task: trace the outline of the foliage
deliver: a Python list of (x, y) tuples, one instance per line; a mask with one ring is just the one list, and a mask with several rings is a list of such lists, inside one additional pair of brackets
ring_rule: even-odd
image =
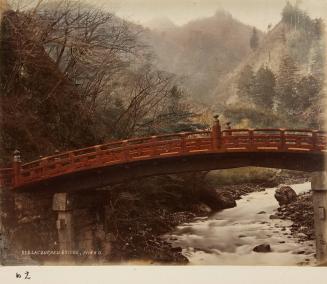
[(37, 155), (50, 153), (57, 148), (70, 148), (93, 144), (95, 140), (90, 130), (92, 126), (92, 120), (85, 108), (75, 86), (56, 66), (39, 43), (39, 35), (36, 27), (29, 16), (9, 11), (4, 16), (2, 23), (1, 52), (1, 100), (2, 114), (1, 129), (3, 152), (2, 159), (8, 156), (15, 148), (24, 149), (28, 158)]
[(21, 149), (23, 157), (27, 160), (51, 154), (57, 149), (62, 151), (102, 143), (109, 140), (154, 134), (160, 132), (184, 131), (196, 127), (192, 122), (191, 106), (185, 102), (188, 94), (179, 87), (180, 83), (175, 75), (157, 69), (154, 64), (154, 56), (149, 47), (144, 44), (141, 35), (143, 31), (140, 27), (119, 19), (115, 15), (75, 1), (61, 0), (52, 2), (47, 1), (33, 9), (28, 9), (21, 11), (10, 11), (3, 16), (2, 27), (1, 57), (3, 67), (1, 71), (1, 86), (3, 119), (1, 127), (2, 131), (2, 159), (9, 161), (15, 148)]
[(272, 110), (274, 106), (275, 97), (276, 97), (275, 87), (276, 83), (276, 79), (274, 73), (267, 67), (262, 67), (256, 72), (254, 83), (253, 90), (251, 93), (251, 97), (255, 105), (264, 109), (268, 110)]
[(239, 97), (242, 101), (245, 97), (246, 98), (250, 97), (253, 90), (254, 83), (255, 77), (254, 72), (252, 66), (248, 65), (246, 65), (242, 70), (239, 77), (237, 87)]
[(239, 103), (237, 104), (228, 105), (225, 109), (223, 114), (225, 118), (232, 122), (233, 127), (238, 128), (252, 128), (279, 127), (286, 124), (285, 117), (281, 115), (278, 115), (271, 110), (264, 109), (245, 103)]
[(317, 39), (321, 38), (323, 34), (324, 26), (322, 19), (311, 19), (309, 15), (303, 10), (300, 9), (298, 4), (293, 5), (289, 2), (287, 2), (282, 12), (282, 22), (283, 22), (289, 25), (290, 27), (304, 31), (306, 34), (310, 34), (311, 35)]
[(317, 100), (321, 87), (319, 84), (318, 80), (312, 75), (308, 75), (301, 78), (301, 79), (297, 84), (297, 86), (296, 86), (299, 99), (297, 100), (295, 105), (294, 106), (295, 109), (299, 110), (299, 112), (308, 108), (312, 105), (313, 102)]
[(245, 167), (241, 168), (229, 169), (224, 170), (214, 171), (210, 172), (207, 177), (207, 181), (208, 183), (216, 186), (217, 184), (222, 185), (233, 185), (238, 184), (255, 182), (259, 181), (266, 182), (274, 178), (278, 170), (265, 168), (249, 167)]
[(322, 107), (323, 89), (323, 82), (311, 73), (307, 75), (301, 75), (298, 67), (294, 60), (286, 54), (282, 59), (277, 76), (267, 67), (261, 67), (255, 74), (249, 66), (246, 66), (240, 77), (238, 85), (238, 90), (241, 101), (237, 105), (233, 104), (226, 107), (223, 115), (233, 122), (234, 125), (240, 124), (244, 125), (245, 120), (247, 127), (280, 127), (280, 125), (285, 125), (304, 128), (307, 127), (321, 128), (323, 111)]
[(252, 50), (256, 50), (258, 48), (259, 44), (259, 39), (257, 30), (254, 26), (253, 28), (252, 35), (251, 34), (250, 42), (250, 46)]
[(311, 53), (310, 70), (313, 76), (314, 76), (322, 85), (325, 78), (325, 71), (324, 69), (326, 61), (325, 52), (325, 47), (326, 49), (325, 43), (323, 40), (319, 40), (313, 48)]
[(278, 110), (283, 111), (288, 111), (292, 115), (296, 111), (294, 105), (299, 98), (297, 96), (297, 92), (296, 88), (299, 75), (299, 69), (294, 60), (289, 56), (285, 55), (281, 61), (277, 78), (277, 83), (276, 87), (278, 96), (277, 101)]

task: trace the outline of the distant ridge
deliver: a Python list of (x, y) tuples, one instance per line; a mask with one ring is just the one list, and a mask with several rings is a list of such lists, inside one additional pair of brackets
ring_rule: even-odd
[(166, 17), (162, 17), (160, 18), (156, 18), (149, 21), (144, 24), (147, 27), (153, 30), (163, 31), (177, 28), (173, 21)]
[[(153, 49), (158, 58), (157, 63), (159, 68), (176, 74), (183, 79), (185, 89), (190, 93), (193, 99), (198, 102), (208, 104), (212, 104), (213, 95), (216, 89), (217, 82), (227, 74), (233, 70), (250, 55), (251, 51), (249, 43), (253, 27), (242, 23), (236, 19), (233, 18), (231, 14), (222, 10), (218, 10), (213, 16), (194, 20), (182, 26), (176, 26), (168, 19), (162, 19), (152, 23), (154, 27), (148, 31), (145, 36), (145, 40)], [(262, 32), (258, 31), (259, 38), (262, 38)]]

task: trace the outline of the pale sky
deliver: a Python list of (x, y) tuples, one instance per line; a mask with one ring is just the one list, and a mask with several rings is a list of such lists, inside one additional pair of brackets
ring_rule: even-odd
[[(141, 24), (157, 18), (167, 17), (176, 24), (181, 25), (193, 19), (210, 16), (214, 14), (217, 9), (222, 8), (230, 12), (236, 18), (247, 24), (254, 25), (265, 30), (270, 23), (275, 24), (279, 21), (281, 11), (287, 0), (83, 0), (90, 3), (97, 4), (110, 10), (115, 11), (117, 15), (129, 20), (135, 21)], [(327, 10), (327, 0), (302, 0), (301, 7), (305, 9), (313, 17), (321, 17), (326, 18)], [(293, 2), (297, 0), (290, 0)]]

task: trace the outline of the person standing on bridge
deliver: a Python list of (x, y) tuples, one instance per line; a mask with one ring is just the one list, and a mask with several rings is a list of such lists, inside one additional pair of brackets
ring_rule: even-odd
[(226, 135), (231, 136), (232, 135), (231, 131), (229, 131), (229, 130), (233, 129), (231, 127), (231, 122), (227, 122), (226, 125), (226, 130), (228, 130), (228, 131), (227, 133), (226, 131)]

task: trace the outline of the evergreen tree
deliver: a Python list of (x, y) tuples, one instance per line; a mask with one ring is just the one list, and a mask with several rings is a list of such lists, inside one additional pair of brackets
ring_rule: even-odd
[(297, 116), (299, 121), (305, 122), (305, 125), (310, 128), (321, 129), (324, 121), (325, 115), (324, 104), (321, 102), (325, 95), (322, 89), (322, 85), (313, 75), (309, 75), (303, 77), (299, 82), (297, 87), (300, 98), (298, 101), (299, 105), (297, 105), (299, 112)]
[(203, 127), (202, 125), (193, 122), (194, 113), (193, 113), (189, 104), (185, 102), (185, 94), (183, 90), (179, 86), (175, 85), (168, 92), (165, 106), (160, 109), (158, 109), (156, 114), (157, 116), (155, 125), (149, 123), (153, 117), (146, 118), (150, 121), (145, 121), (142, 131), (145, 133), (150, 133), (154, 134), (163, 133), (190, 132)]
[(251, 97), (252, 94), (255, 81), (255, 75), (253, 70), (251, 66), (250, 65), (246, 65), (242, 71), (239, 78), (237, 87), (238, 91), (238, 95), (241, 100), (244, 99), (246, 100)]
[(284, 22), (292, 25), (295, 21), (295, 13), (293, 5), (288, 1), (287, 2), (285, 6), (282, 11), (282, 21)]
[(282, 59), (279, 69), (279, 72), (277, 78), (276, 90), (277, 92), (277, 108), (281, 111), (286, 112), (291, 115), (297, 111), (293, 108), (296, 104), (297, 96), (297, 86), (299, 69), (293, 59), (289, 55), (285, 55)]
[(311, 106), (318, 98), (319, 93), (321, 89), (320, 85), (318, 81), (314, 76), (310, 75), (306, 76), (305, 76), (298, 82), (297, 87), (298, 98), (297, 103), (295, 106), (298, 110), (300, 114), (301, 113)]
[(320, 82), (322, 83), (324, 80), (324, 72), (325, 60), (325, 56), (324, 51), (325, 47), (323, 43), (316, 45), (313, 51), (312, 60), (311, 58), (311, 63), (310, 67), (312, 75)]
[(253, 28), (252, 35), (250, 39), (250, 46), (252, 50), (256, 50), (258, 48), (259, 44), (259, 39), (258, 35), (257, 30), (254, 26)]
[(282, 12), (282, 22), (283, 22), (296, 29), (296, 30), (300, 29), (305, 32), (309, 34), (310, 33), (315, 33), (318, 37), (320, 36), (321, 22), (322, 21), (316, 20), (312, 20), (308, 14), (303, 10), (299, 8), (298, 4), (293, 5), (288, 2), (287, 2)]
[(324, 21), (320, 18), (318, 19), (313, 20), (313, 34), (317, 40), (321, 39), (324, 33), (325, 29)]
[(267, 67), (261, 67), (256, 74), (255, 79), (255, 83), (251, 95), (253, 103), (257, 105), (259, 107), (265, 109), (273, 109), (273, 107), (275, 99), (275, 91), (276, 79), (274, 73)]

